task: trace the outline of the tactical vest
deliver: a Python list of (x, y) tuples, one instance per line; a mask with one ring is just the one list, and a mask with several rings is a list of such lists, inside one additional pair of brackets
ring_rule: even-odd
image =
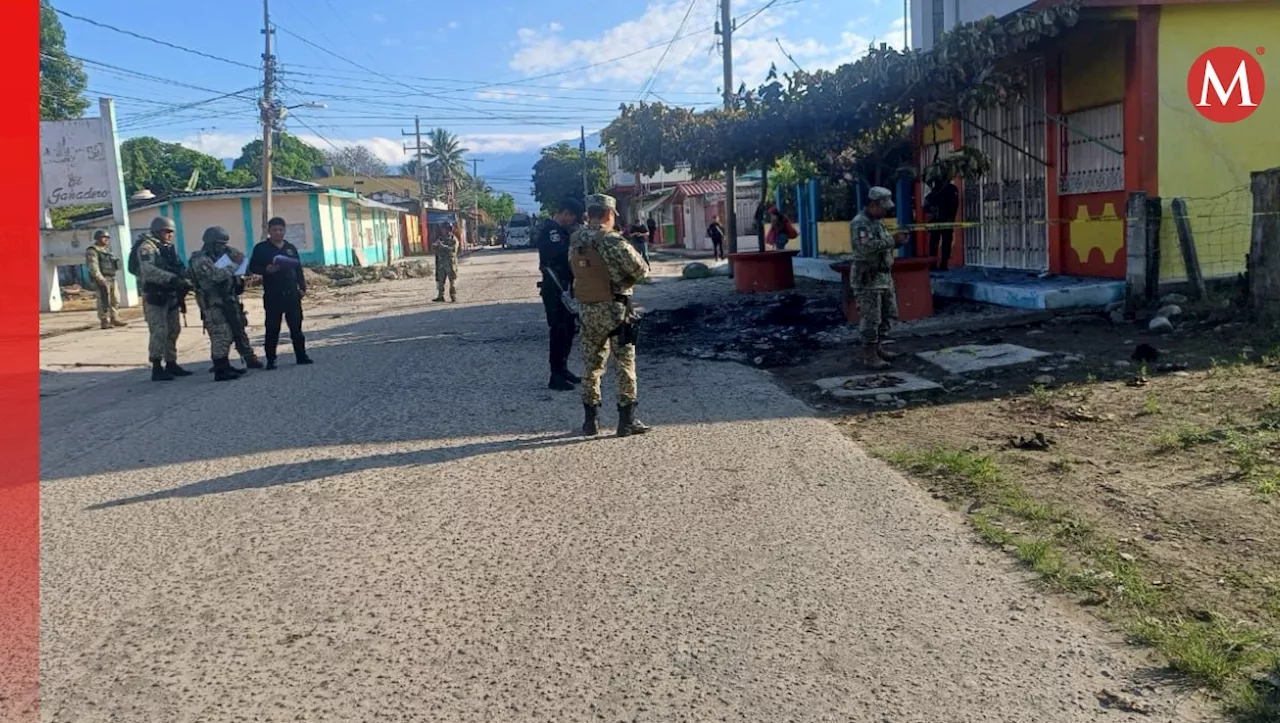
[[(157, 248), (158, 252), (155, 265), (163, 270), (179, 276), (186, 276), (186, 269), (178, 256), (176, 247), (172, 244), (164, 243), (154, 239), (148, 239)], [(169, 294), (174, 291), (170, 288), (149, 283), (144, 283), (143, 288), (144, 293), (158, 293)], [(135, 251), (141, 244), (141, 242), (135, 246)]]
[(95, 246), (94, 251), (97, 255), (99, 270), (104, 277), (111, 278), (117, 274), (119, 269), (119, 263), (115, 256), (108, 251), (104, 250), (98, 250)]
[(601, 303), (614, 301), (614, 294), (608, 268), (599, 252), (592, 246), (582, 246), (570, 251), (570, 259), (573, 271), (573, 286), (574, 296), (580, 303)]

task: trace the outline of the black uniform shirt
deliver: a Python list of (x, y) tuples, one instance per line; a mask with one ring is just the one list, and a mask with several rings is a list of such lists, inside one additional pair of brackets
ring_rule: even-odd
[[(539, 228), (536, 245), (538, 251), (540, 268), (547, 268), (554, 272), (561, 285), (568, 289), (572, 287), (573, 275), (568, 256), (570, 232), (552, 219), (546, 219)], [(560, 293), (551, 278), (544, 278), (543, 293)]]
[(268, 239), (255, 244), (250, 260), (248, 272), (262, 276), (264, 295), (277, 296), (296, 296), (298, 291), (306, 292), (306, 282), (302, 266), (281, 268), (274, 274), (266, 273), (266, 267), (272, 263), (275, 256), (283, 255), (298, 259), (299, 255), (295, 246), (286, 240), (281, 247), (277, 247)]

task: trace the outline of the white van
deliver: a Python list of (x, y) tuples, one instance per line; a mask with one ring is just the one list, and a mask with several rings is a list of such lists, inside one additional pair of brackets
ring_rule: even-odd
[(517, 212), (510, 219), (507, 225), (503, 244), (503, 248), (530, 248), (533, 244), (533, 218), (522, 212)]

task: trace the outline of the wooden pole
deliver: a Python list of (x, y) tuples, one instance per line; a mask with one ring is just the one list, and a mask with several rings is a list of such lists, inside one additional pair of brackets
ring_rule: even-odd
[(1188, 281), (1192, 288), (1192, 293), (1195, 298), (1203, 300), (1207, 295), (1206, 287), (1199, 261), (1193, 232), (1189, 222), (1186, 203), (1184, 199), (1176, 198), (1171, 203)]
[(1273, 168), (1269, 170), (1251, 173), (1253, 216), (1250, 251), (1247, 260), (1249, 303), (1252, 310), (1263, 319), (1280, 319), (1280, 168)]

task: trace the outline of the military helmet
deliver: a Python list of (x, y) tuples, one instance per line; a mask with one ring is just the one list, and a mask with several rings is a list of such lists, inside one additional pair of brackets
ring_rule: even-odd
[(176, 231), (176, 225), (172, 219), (161, 216), (153, 218), (150, 224), (150, 231), (156, 235), (164, 231)]
[(204, 245), (212, 245), (222, 243), (227, 243), (230, 239), (228, 232), (222, 227), (218, 226), (214, 226), (206, 229), (203, 234), (202, 239)]
[(104, 229), (98, 229), (93, 235), (93, 239), (95, 242), (100, 240), (104, 238), (109, 238), (110, 234)]

